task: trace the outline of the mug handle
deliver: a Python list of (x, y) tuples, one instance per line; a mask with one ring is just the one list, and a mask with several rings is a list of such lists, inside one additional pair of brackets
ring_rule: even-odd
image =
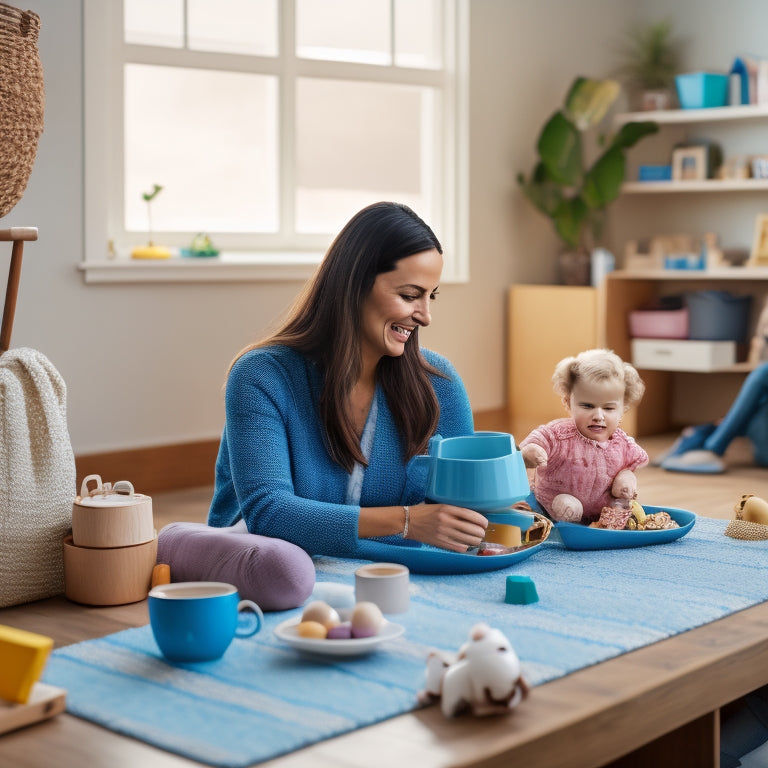
[(260, 631), (264, 622), (263, 612), (257, 604), (249, 600), (241, 600), (238, 604), (238, 613), (245, 612), (249, 612), (253, 614), (252, 620), (246, 625), (241, 627), (239, 622), (235, 632), (235, 636), (241, 638), (250, 637)]

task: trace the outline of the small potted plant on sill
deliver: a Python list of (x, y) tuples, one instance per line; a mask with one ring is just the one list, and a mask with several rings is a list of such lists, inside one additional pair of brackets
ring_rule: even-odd
[(590, 252), (599, 245), (605, 212), (608, 205), (618, 197), (625, 175), (626, 151), (645, 136), (658, 131), (658, 125), (651, 121), (627, 123), (611, 136), (597, 135), (598, 156), (590, 166), (586, 165), (582, 137), (588, 130), (597, 128), (620, 93), (620, 86), (616, 81), (576, 77), (570, 87), (563, 106), (550, 117), (542, 129), (537, 142), (538, 160), (529, 176), (519, 173), (517, 179), (523, 193), (538, 210), (550, 218), (564, 246), (560, 261), (563, 282), (572, 285), (588, 285), (590, 281)]
[(131, 253), (132, 258), (137, 259), (166, 259), (171, 257), (171, 250), (162, 246), (155, 245), (152, 240), (152, 229), (151, 204), (155, 197), (162, 191), (163, 187), (155, 183), (152, 190), (146, 193), (142, 193), (142, 199), (147, 203), (148, 225), (148, 245), (134, 248)]
[(619, 75), (624, 81), (628, 89), (635, 94), (641, 110), (657, 110), (670, 108), (674, 104), (675, 77), (680, 71), (681, 54), (680, 43), (673, 35), (672, 21), (665, 19), (643, 26), (630, 28), (626, 33), (625, 42), (621, 52), (622, 64), (619, 70)]

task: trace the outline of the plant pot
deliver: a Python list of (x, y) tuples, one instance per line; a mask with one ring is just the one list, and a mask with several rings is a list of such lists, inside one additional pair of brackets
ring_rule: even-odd
[(579, 250), (577, 251), (566, 251), (561, 253), (559, 257), (560, 280), (564, 285), (582, 286), (586, 286), (590, 285), (591, 279), (591, 264), (589, 252)]
[(673, 92), (669, 89), (648, 89), (641, 92), (640, 105), (641, 111), (650, 111), (671, 109), (673, 105)]

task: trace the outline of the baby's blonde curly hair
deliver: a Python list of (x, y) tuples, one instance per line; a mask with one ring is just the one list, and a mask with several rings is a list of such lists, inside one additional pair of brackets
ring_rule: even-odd
[(580, 380), (599, 381), (613, 380), (624, 383), (624, 404), (626, 409), (640, 402), (645, 390), (645, 385), (635, 368), (630, 364), (625, 362), (610, 349), (591, 349), (561, 360), (556, 366), (552, 378), (554, 390), (561, 398), (568, 399), (576, 382)]

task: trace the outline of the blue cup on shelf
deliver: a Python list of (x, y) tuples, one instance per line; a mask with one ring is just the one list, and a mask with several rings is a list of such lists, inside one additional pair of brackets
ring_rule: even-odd
[(430, 441), (428, 455), (416, 456), (414, 461), (428, 464), (427, 499), (484, 512), (500, 511), (528, 497), (530, 489), (522, 454), (517, 448), (512, 434), (496, 432), (476, 432), (471, 435), (446, 438), (436, 434)]

